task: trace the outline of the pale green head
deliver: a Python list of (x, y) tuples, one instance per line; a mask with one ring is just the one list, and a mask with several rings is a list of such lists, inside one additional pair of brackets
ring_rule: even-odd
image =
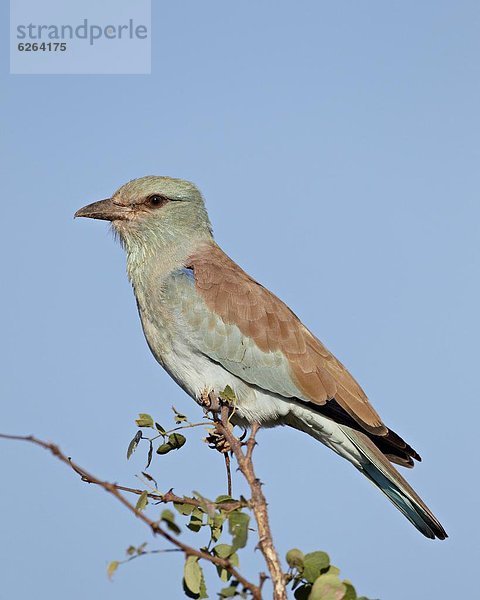
[(186, 243), (193, 238), (212, 238), (211, 226), (201, 193), (195, 185), (185, 180), (158, 176), (146, 176), (129, 182), (118, 189), (110, 198), (85, 206), (75, 213), (75, 217), (86, 217), (111, 221), (113, 227), (128, 251), (139, 246), (160, 246), (165, 247)]

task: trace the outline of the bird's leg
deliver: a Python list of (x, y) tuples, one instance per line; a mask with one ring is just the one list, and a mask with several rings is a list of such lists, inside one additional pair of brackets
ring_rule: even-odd
[[(211, 413), (214, 423), (223, 423), (224, 427), (232, 427), (231, 420), (235, 412), (235, 407), (229, 402), (220, 397), (214, 390), (204, 389), (200, 395), (200, 402), (206, 413)], [(212, 449), (215, 449), (224, 454), (231, 452), (232, 448), (216, 425), (206, 440)], [(242, 426), (243, 430), (242, 434), (239, 438), (240, 442), (244, 445), (244, 440), (247, 434), (247, 428)]]
[(211, 413), (214, 423), (214, 427), (206, 438), (206, 441), (212, 449), (215, 449), (221, 453), (225, 454), (231, 451), (231, 448), (216, 424), (220, 422), (225, 414), (225, 412), (228, 419), (230, 411), (226, 402), (224, 401), (212, 390), (205, 389), (201, 392), (199, 400), (206, 413)]
[(212, 390), (204, 389), (200, 395), (200, 403), (206, 412), (210, 412), (214, 415), (220, 412), (221, 405), (221, 401), (217, 394)]
[(200, 397), (200, 401), (206, 412), (210, 412), (213, 418), (214, 426), (205, 440), (210, 448), (217, 450), (224, 456), (227, 476), (227, 492), (228, 496), (232, 496), (232, 484), (230, 462), (230, 457), (232, 450), (230, 443), (227, 441), (219, 426), (222, 422), (224, 427), (231, 427), (230, 422), (230, 418), (233, 413), (232, 408), (229, 403), (222, 399), (212, 390), (204, 390)]

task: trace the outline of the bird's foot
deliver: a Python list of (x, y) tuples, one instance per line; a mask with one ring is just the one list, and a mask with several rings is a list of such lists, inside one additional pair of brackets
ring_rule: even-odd
[[(205, 440), (211, 449), (215, 449), (223, 454), (227, 454), (232, 451), (232, 447), (225, 437), (219, 424), (222, 423), (223, 427), (231, 427), (230, 419), (234, 412), (232, 407), (229, 402), (220, 397), (215, 391), (206, 389), (200, 394), (200, 403), (206, 412), (212, 414), (214, 423), (214, 427)], [(244, 440), (246, 433), (245, 429), (243, 435), (239, 438), (242, 445), (244, 444)]]
[(229, 453), (232, 449), (230, 443), (226, 439), (219, 429), (216, 427), (211, 430), (210, 434), (207, 436), (206, 441), (210, 448), (218, 451), (223, 454)]
[(212, 390), (205, 389), (200, 396), (200, 403), (204, 409), (208, 412), (216, 413), (220, 412), (221, 405), (221, 401), (217, 394)]

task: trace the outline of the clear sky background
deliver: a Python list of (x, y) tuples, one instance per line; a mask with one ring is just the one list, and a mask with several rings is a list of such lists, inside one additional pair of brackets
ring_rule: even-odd
[[(306, 550), (325, 549), (362, 594), (385, 600), (473, 597), (478, 589), (479, 517), (478, 423), (479, 419), (479, 265), (480, 4), (475, 1), (265, 2), (186, 1), (154, 3), (152, 76), (8, 76), (8, 4), (2, 1), (2, 204), (1, 385), (0, 429), (12, 433), (32, 433), (60, 444), (69, 455), (101, 477), (131, 485), (144, 465), (142, 452), (127, 464), (124, 451), (135, 430), (135, 413), (148, 412), (168, 424), (171, 404), (197, 419), (201, 412), (156, 364), (144, 341), (122, 255), (104, 223), (72, 220), (76, 208), (107, 196), (130, 178), (151, 174), (188, 178), (204, 191), (217, 240), (246, 270), (284, 299), (357, 377), (386, 422), (408, 440), (424, 458), (407, 476), (448, 529), (447, 542), (425, 540), (382, 496), (348, 464), (305, 435), (284, 429), (262, 432), (255, 461), (270, 503), (272, 526), (281, 554), (294, 545)], [(1, 441), (0, 598), (103, 599), (124, 600), (153, 593), (157, 598), (180, 599), (181, 555), (148, 556), (121, 568), (112, 584), (105, 576), (106, 562), (123, 557), (126, 546), (152, 540), (148, 531), (102, 491), (87, 485), (38, 448)], [(195, 488), (213, 497), (225, 489), (222, 460), (202, 445), (197, 431), (182, 452), (157, 461), (154, 471), (161, 487), (187, 493)], [(248, 574), (263, 567), (258, 552), (244, 564)], [(151, 547), (166, 547), (159, 539)]]

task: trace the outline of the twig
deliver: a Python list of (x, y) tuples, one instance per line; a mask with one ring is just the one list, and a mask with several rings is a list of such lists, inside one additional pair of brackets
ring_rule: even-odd
[(228, 453), (229, 452), (225, 453), (224, 452), (224, 457), (226, 470), (227, 478), (227, 495), (231, 497), (232, 495), (232, 479), (231, 474), (230, 457)]
[(73, 461), (63, 453), (57, 445), (39, 439), (32, 435), (27, 436), (3, 434), (0, 433), (0, 438), (28, 442), (41, 447), (49, 451), (62, 462), (70, 467), (87, 481), (98, 485), (113, 496), (146, 525), (150, 528), (153, 534), (161, 536), (177, 548), (183, 551), (186, 556), (194, 556), (207, 561), (228, 571), (245, 589), (249, 590), (254, 600), (262, 600), (260, 587), (245, 579), (235, 568), (228, 559), (223, 559), (187, 545), (174, 537), (160, 526), (159, 523), (154, 521), (142, 512), (137, 510), (135, 506), (120, 492), (116, 485), (98, 478), (88, 472)]
[(157, 554), (177, 552), (182, 552), (181, 548), (168, 548), (166, 549), (160, 549), (148, 550), (142, 551), (127, 558), (126, 559), (117, 561), (119, 565), (127, 563), (140, 557), (153, 554)]
[[(185, 504), (201, 508), (205, 505), (205, 499), (199, 500), (196, 498), (184, 496), (178, 496), (170, 490), (164, 494), (158, 491), (147, 492), (147, 497), (157, 502), (166, 504), (168, 503)], [(218, 502), (208, 501), (207, 503), (216, 508), (220, 508), (226, 512), (231, 512), (241, 508), (251, 508), (250, 502), (243, 500), (237, 500), (229, 502)], [(80, 476), (81, 480), (87, 483), (99, 485), (97, 481), (90, 480), (88, 474), (82, 470), (69, 459), (71, 468)], [(137, 495), (141, 495), (145, 490), (125, 486), (118, 484), (113, 484), (118, 491), (123, 491)], [(0, 437), (6, 437), (6, 436), (0, 433)]]
[[(234, 434), (229, 419), (230, 407), (224, 404), (221, 406), (220, 419), (217, 423), (217, 427), (231, 448), (237, 460), (240, 470), (249, 484), (252, 496), (251, 502), (258, 528), (259, 540), (259, 547), (265, 559), (272, 582), (274, 600), (287, 600), (285, 584), (285, 578), (278, 555), (274, 546), (268, 516), (267, 503), (262, 490), (262, 485), (255, 473), (252, 460), (253, 451), (256, 444), (256, 435), (260, 426), (257, 422), (252, 424), (250, 437), (246, 443), (246, 452), (242, 448), (242, 443)], [(259, 588), (263, 585), (263, 578), (261, 577)]]
[(152, 442), (156, 440), (161, 437), (164, 437), (170, 434), (181, 430), (194, 428), (203, 426), (204, 427), (209, 427), (211, 423), (203, 421), (205, 422), (194, 423), (190, 423), (186, 425), (182, 425), (171, 429), (167, 431), (163, 434), (159, 433), (159, 434), (151, 438), (142, 435), (142, 439), (147, 440)]

